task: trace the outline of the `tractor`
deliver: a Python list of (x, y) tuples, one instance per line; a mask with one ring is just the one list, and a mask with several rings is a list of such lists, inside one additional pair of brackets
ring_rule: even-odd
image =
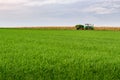
[(77, 30), (94, 30), (94, 25), (92, 24), (87, 24), (83, 25), (79, 24), (75, 26)]
[(85, 30), (93, 30), (94, 29), (94, 25), (92, 24), (85, 24), (84, 27)]

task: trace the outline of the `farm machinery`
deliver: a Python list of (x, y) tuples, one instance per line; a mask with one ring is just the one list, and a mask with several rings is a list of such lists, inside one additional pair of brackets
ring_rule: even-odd
[(94, 25), (92, 24), (88, 24), (82, 25), (80, 24), (75, 26), (77, 30), (94, 30)]

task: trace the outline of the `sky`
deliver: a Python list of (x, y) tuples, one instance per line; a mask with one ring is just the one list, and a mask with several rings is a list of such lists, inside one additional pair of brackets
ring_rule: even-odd
[(15, 26), (72, 26), (78, 24), (82, 24), (89, 23), (94, 24), (97, 26), (120, 26), (120, 0), (0, 0), (0, 26), (3, 27), (8, 26), (6, 27)]

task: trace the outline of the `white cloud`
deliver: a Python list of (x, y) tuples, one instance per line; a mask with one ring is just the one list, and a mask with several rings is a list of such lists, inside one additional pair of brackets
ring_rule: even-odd
[(30, 0), (0, 0), (0, 4), (16, 4), (28, 2)]
[(95, 3), (97, 4), (94, 4), (88, 7), (83, 10), (85, 12), (89, 12), (99, 14), (109, 14), (116, 13), (120, 11), (120, 0), (102, 0), (97, 2)]
[[(44, 0), (44, 1), (32, 1), (32, 2), (27, 3), (26, 5), (28, 5), (28, 6), (42, 6), (42, 5), (47, 5), (47, 4), (69, 4), (69, 3), (73, 3), (78, 1), (81, 1), (81, 0)], [(82, 1), (83, 1), (83, 0)]]
[(117, 9), (113, 8), (110, 9), (105, 7), (100, 6), (102, 7), (97, 6), (96, 8), (95, 6), (93, 7), (93, 6), (88, 8), (82, 11), (87, 12), (89, 12), (99, 14), (110, 14), (118, 12), (117, 11)]
[(0, 10), (4, 10), (17, 9), (19, 6), (19, 8), (21, 7), (25, 7), (28, 6), (26, 7), (33, 6), (41, 6), (49, 4), (68, 4), (73, 3), (79, 1), (84, 1), (82, 0), (0, 0)]
[(29, 0), (0, 0), (0, 10), (9, 10), (18, 9), (24, 5), (26, 2), (27, 4)]
[[(90, 2), (94, 2), (94, 4), (89, 5), (91, 6), (86, 6), (85, 10), (84, 8), (82, 8), (84, 12), (89, 12), (99, 14), (108, 14), (115, 13), (120, 11), (120, 7), (119, 3), (120, 5), (120, 0), (98, 0), (100, 1), (96, 0), (98, 1), (94, 0), (96, 1), (84, 0), (0, 0), (0, 10), (14, 10), (18, 9), (22, 8), (21, 9), (26, 7), (41, 6), (42, 6), (50, 4), (52, 5), (53, 4), (69, 4), (82, 1)], [(84, 2), (83, 6), (85, 4)]]
[[(91, 23), (104, 25), (105, 24), (113, 24), (120, 25), (119, 20), (120, 22), (120, 0), (0, 0), (0, 20), (1, 24), (0, 25), (7, 26), (14, 25), (18, 26), (19, 25), (62, 25), (60, 24), (66, 25), (70, 25), (80, 23)], [(111, 14), (109, 15), (97, 15), (99, 14)], [(118, 14), (113, 14), (113, 13), (117, 13)], [(51, 6), (52, 5), (54, 6)]]

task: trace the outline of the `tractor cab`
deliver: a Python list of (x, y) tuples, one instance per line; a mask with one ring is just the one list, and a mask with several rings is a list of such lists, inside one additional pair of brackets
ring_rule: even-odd
[(85, 30), (93, 30), (94, 29), (94, 25), (92, 24), (85, 24), (84, 27)]

